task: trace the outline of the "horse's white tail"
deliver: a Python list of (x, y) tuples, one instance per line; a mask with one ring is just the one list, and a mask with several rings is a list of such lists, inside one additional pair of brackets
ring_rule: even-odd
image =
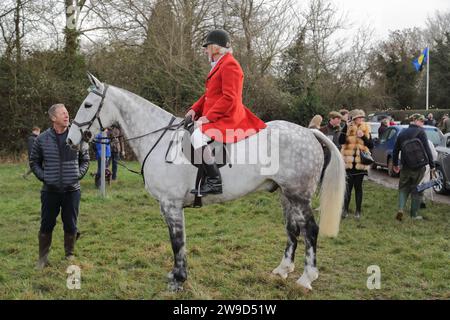
[(320, 196), (320, 213), (319, 234), (330, 237), (336, 237), (339, 231), (339, 227), (346, 189), (346, 174), (344, 161), (338, 149), (331, 140), (326, 137), (323, 133), (317, 130), (312, 130), (316, 138), (330, 150), (331, 156), (330, 162), (327, 167), (322, 182)]

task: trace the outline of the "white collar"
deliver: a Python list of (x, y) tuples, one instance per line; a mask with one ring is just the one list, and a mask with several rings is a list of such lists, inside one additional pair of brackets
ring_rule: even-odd
[(216, 60), (218, 61), (215, 61), (211, 62), (211, 70), (215, 67), (220, 60), (221, 59), (222, 59), (224, 55), (222, 55)]

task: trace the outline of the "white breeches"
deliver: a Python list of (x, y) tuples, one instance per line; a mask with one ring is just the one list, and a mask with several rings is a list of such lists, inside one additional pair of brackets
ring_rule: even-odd
[(200, 128), (196, 128), (193, 132), (191, 136), (191, 142), (194, 148), (194, 149), (198, 149), (202, 147), (207, 145), (207, 144), (211, 139), (210, 137), (202, 133), (201, 129)]

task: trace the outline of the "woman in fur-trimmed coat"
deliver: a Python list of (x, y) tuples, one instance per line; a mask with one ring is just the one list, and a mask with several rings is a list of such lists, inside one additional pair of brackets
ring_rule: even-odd
[(363, 110), (354, 109), (350, 112), (351, 122), (343, 128), (339, 141), (342, 146), (341, 152), (343, 156), (346, 167), (347, 177), (347, 189), (344, 207), (343, 218), (345, 218), (348, 214), (349, 205), (351, 198), (351, 193), (353, 188), (355, 189), (356, 207), (355, 216), (358, 220), (361, 215), (361, 208), (363, 195), (363, 191), (362, 187), (364, 175), (368, 174), (369, 166), (361, 164), (360, 151), (368, 151), (373, 148), (373, 144), (370, 132), (370, 125), (364, 122), (365, 114)]

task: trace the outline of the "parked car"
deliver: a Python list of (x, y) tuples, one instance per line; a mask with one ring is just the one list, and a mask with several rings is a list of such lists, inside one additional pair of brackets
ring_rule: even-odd
[(384, 112), (377, 112), (368, 115), (368, 121), (373, 122), (381, 122), (383, 119), (388, 118), (390, 121), (392, 118), (393, 117), (389, 114)]
[(437, 178), (440, 180), (440, 184), (433, 187), (433, 188), (436, 193), (443, 194), (450, 193), (450, 133), (444, 134), (444, 144), (435, 148), (438, 153), (438, 159), (435, 161)]
[[(372, 155), (375, 162), (372, 166), (373, 169), (379, 166), (383, 168), (387, 168), (389, 177), (399, 176), (393, 171), (393, 160), (392, 156), (394, 147), (398, 136), (402, 130), (408, 128), (408, 125), (396, 125), (388, 127), (384, 133), (378, 139), (374, 139), (374, 147), (372, 151)], [(441, 131), (437, 128), (432, 126), (423, 126), (425, 131), (428, 139), (432, 142), (435, 147), (441, 146), (445, 146), (444, 136)]]
[(383, 121), (382, 120), (387, 118), (390, 122), (392, 121), (397, 125), (401, 125), (401, 121), (393, 121), (393, 116), (391, 114), (384, 112), (375, 112), (377, 113), (372, 113), (367, 116), (367, 121), (371, 123), (375, 123)]
[(378, 129), (380, 128), (381, 124), (380, 122), (368, 122), (368, 123), (370, 126), (371, 131), (371, 135), (372, 139), (374, 139), (378, 138)]

